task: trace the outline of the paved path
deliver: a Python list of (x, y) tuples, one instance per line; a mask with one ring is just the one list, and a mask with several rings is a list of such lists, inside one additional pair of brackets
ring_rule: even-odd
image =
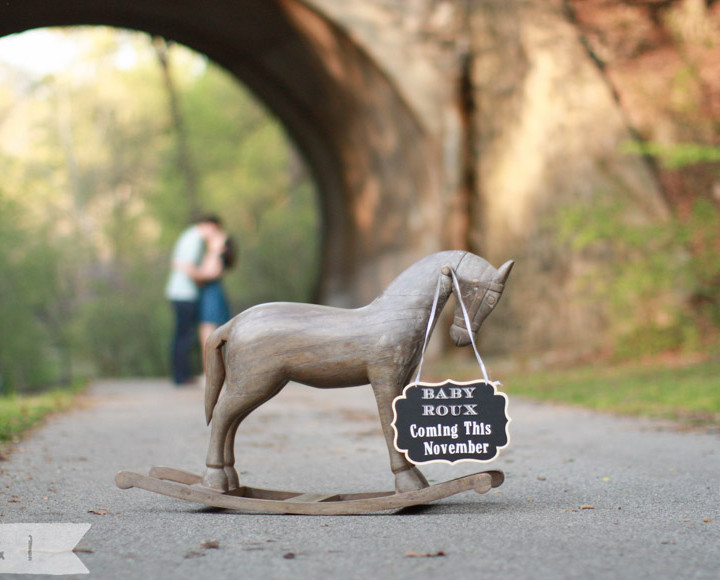
[[(559, 406), (538, 405), (514, 399), (510, 385), (511, 444), (492, 466), (506, 471), (505, 485), (483, 496), (469, 492), (410, 512), (338, 517), (314, 517), (244, 514), (215, 510), (138, 490), (118, 490), (112, 481), (117, 470), (162, 464), (200, 471), (209, 432), (203, 422), (202, 390), (176, 390), (163, 381), (103, 381), (94, 387), (78, 409), (55, 417), (24, 440), (9, 461), (0, 463), (0, 522), (87, 522), (92, 526), (79, 545), (91, 578), (263, 578), (340, 578), (405, 579), (442, 578), (559, 579), (628, 578), (717, 579), (720, 575), (720, 436), (678, 431), (656, 423), (605, 416)], [(324, 392), (293, 385), (247, 420), (237, 436), (241, 478), (253, 485), (314, 491), (357, 491), (390, 488), (392, 481), (369, 387)], [(428, 479), (438, 481), (479, 470), (471, 464), (423, 467)], [(218, 541), (217, 550), (201, 546), (207, 541)]]

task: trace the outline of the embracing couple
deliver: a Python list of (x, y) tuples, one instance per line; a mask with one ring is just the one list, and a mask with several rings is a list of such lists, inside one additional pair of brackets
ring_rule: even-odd
[(177, 386), (193, 383), (194, 379), (191, 356), (192, 350), (198, 337), (203, 348), (204, 362), (204, 346), (208, 336), (216, 328), (232, 317), (221, 283), (223, 273), (234, 264), (236, 258), (234, 245), (217, 216), (210, 215), (201, 218), (183, 232), (177, 241), (173, 250), (171, 271), (166, 287), (166, 295), (173, 305), (176, 323), (172, 349), (172, 379)]

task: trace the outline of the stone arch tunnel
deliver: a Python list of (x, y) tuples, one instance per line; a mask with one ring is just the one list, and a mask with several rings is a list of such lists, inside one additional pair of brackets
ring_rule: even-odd
[(557, 352), (571, 358), (596, 349), (602, 342), (606, 313), (603, 304), (588, 304), (583, 278), (595, 257), (573, 255), (556, 237), (558, 209), (588, 202), (600, 195), (618, 195), (634, 204), (633, 210), (651, 219), (662, 219), (663, 208), (656, 178), (642, 159), (620, 154), (620, 144), (632, 137), (616, 97), (561, 2), (538, 0), (216, 0), (205, 4), (194, 0), (8, 0), (0, 4), (0, 36), (46, 26), (105, 25), (138, 30), (171, 39), (207, 55), (237, 77), (281, 120), (307, 162), (319, 192), (323, 229), (320, 299), (339, 306), (355, 306), (369, 302), (391, 278), (418, 258), (440, 249), (469, 249), (497, 265), (513, 257), (517, 262), (500, 312), (485, 323), (488, 349), (501, 353)]
[(61, 0), (23, 0), (0, 8), (0, 35), (46, 26), (83, 25), (106, 25), (139, 30), (182, 43), (218, 62), (251, 89), (282, 122), (309, 165), (319, 192), (323, 226), (321, 298), (325, 301), (343, 305), (356, 305), (370, 299), (387, 277), (377, 271), (381, 262), (389, 260), (388, 273), (399, 271), (413, 259), (436, 248), (437, 212), (427, 209), (436, 188), (437, 177), (429, 140), (419, 120), (382, 71), (337, 25), (297, 0), (223, 0), (202, 5), (195, 0), (146, 0), (137, 3), (124, 0), (81, 0), (68, 3)]

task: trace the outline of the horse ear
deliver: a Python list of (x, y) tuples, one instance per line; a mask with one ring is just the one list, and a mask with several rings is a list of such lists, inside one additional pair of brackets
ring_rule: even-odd
[(441, 268), (441, 274), (447, 277), (450, 277), (451, 275), (451, 267), (446, 265)]
[(509, 260), (499, 268), (497, 276), (495, 281), (499, 283), (504, 284), (508, 277), (514, 265), (514, 260)]

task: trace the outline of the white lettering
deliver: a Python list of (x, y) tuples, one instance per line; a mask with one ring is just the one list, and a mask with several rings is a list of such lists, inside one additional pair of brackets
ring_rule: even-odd
[(488, 454), (489, 443), (475, 443), (471, 441), (450, 444), (444, 443), (439, 444), (432, 441), (423, 441), (424, 454), (427, 456), (450, 455), (464, 455), (469, 454), (480, 455), (484, 455)]
[(449, 425), (443, 425), (439, 423), (439, 425), (423, 427), (413, 423), (410, 427), (410, 434), (412, 438), (435, 437), (449, 437), (456, 440), (459, 436), (457, 424)]
[(473, 421), (464, 421), (463, 424), (465, 431), (465, 435), (477, 436), (490, 435), (492, 432), (492, 428), (491, 424), (481, 423), (477, 423)]

